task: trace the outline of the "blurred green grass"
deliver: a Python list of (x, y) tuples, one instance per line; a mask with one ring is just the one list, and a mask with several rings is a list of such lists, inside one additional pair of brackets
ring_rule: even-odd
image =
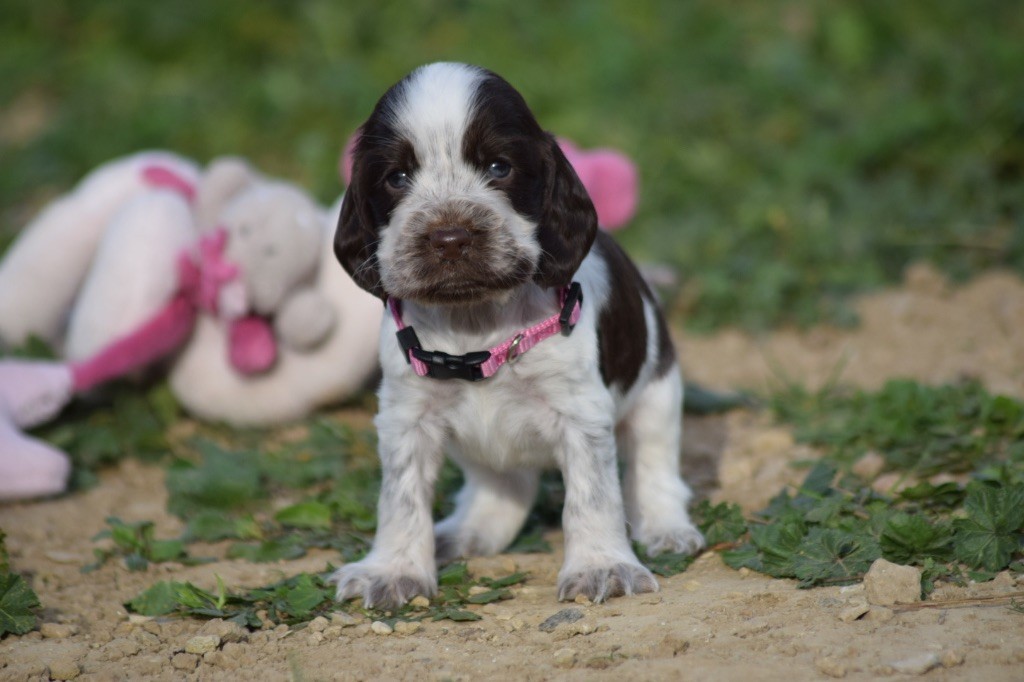
[(377, 2), (189, 0), (166, 4), (134, 0), (5, 0), (0, 21), (0, 245), (40, 207), (102, 161), (143, 148), (168, 148), (204, 161), (221, 154), (244, 154), (266, 171), (299, 182), (328, 203), (341, 191), (335, 168), (340, 147), (386, 87), (421, 63), (442, 59), (474, 62), (500, 72), (522, 91), (545, 127), (587, 146), (617, 146), (637, 160), (643, 181), (640, 213), (619, 238), (639, 259), (666, 262), (680, 269), (683, 285), (671, 303), (695, 329), (729, 324), (759, 329), (786, 322), (849, 321), (848, 294), (895, 280), (909, 260), (928, 258), (958, 278), (991, 266), (1024, 266), (1024, 4), (998, 0), (909, 2), (575, 0)]

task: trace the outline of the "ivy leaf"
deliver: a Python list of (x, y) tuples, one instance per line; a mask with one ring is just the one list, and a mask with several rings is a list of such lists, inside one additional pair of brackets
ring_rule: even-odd
[(464, 622), (481, 620), (481, 616), (471, 612), (455, 608), (444, 608), (437, 611), (432, 618), (433, 622), (445, 619), (449, 619), (456, 622)]
[(666, 552), (655, 556), (649, 555), (644, 547), (638, 544), (634, 544), (634, 550), (639, 560), (653, 572), (664, 577), (670, 577), (685, 571), (695, 561), (695, 556), (691, 554)]
[(803, 523), (793, 519), (786, 523), (780, 522), (767, 525), (755, 525), (750, 528), (751, 540), (760, 552), (761, 566), (764, 571), (774, 577), (791, 577), (795, 575), (793, 567), (793, 559), (806, 533), (806, 529)]
[(262, 532), (254, 519), (250, 516), (239, 518), (233, 518), (218, 510), (203, 510), (189, 520), (185, 536), (186, 540), (191, 541), (199, 540), (209, 542), (232, 538), (243, 539), (252, 539), (259, 538)]
[(1024, 526), (1024, 485), (1008, 487), (999, 487), (974, 482), (968, 486), (964, 507), (968, 517), (954, 520), (953, 525), (955, 530), (954, 543), (957, 558), (971, 568), (989, 571), (999, 571), (1006, 567), (1021, 548), (1020, 532)]
[(0, 635), (10, 632), (19, 635), (29, 632), (35, 625), (36, 617), (33, 610), (39, 607), (40, 603), (36, 594), (28, 585), (22, 576), (12, 573), (0, 573)]

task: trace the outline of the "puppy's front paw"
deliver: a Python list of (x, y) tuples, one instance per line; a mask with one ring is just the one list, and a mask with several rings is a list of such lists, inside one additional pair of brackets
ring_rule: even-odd
[(697, 554), (705, 545), (704, 535), (691, 523), (687, 522), (678, 524), (673, 528), (661, 529), (637, 534), (635, 539), (642, 545), (650, 556), (655, 556), (666, 552), (688, 554)]
[(558, 599), (562, 601), (574, 599), (578, 595), (584, 595), (592, 601), (598, 603), (612, 597), (659, 591), (659, 587), (657, 581), (649, 570), (638, 563), (629, 563), (623, 562), (586, 568), (582, 570), (566, 572), (559, 579)]
[(419, 594), (430, 598), (436, 594), (436, 582), (434, 578), (416, 574), (412, 571), (405, 572), (387, 570), (379, 564), (362, 561), (340, 567), (328, 581), (337, 585), (336, 600), (341, 601), (357, 597), (362, 597), (365, 608), (390, 609), (397, 609)]

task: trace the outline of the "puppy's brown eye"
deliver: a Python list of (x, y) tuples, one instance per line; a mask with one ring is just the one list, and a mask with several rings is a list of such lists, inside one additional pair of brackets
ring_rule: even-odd
[(404, 171), (394, 171), (385, 178), (386, 183), (393, 189), (400, 190), (407, 188), (410, 181), (409, 175)]
[(511, 165), (503, 161), (494, 161), (488, 167), (487, 172), (493, 179), (502, 179), (508, 176), (512, 170)]

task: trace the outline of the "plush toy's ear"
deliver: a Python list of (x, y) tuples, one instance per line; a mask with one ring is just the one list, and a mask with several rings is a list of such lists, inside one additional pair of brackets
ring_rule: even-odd
[(368, 174), (362, 171), (362, 163), (357, 145), (353, 158), (352, 180), (343, 198), (339, 220), (334, 241), (334, 251), (338, 260), (355, 282), (363, 289), (382, 299), (386, 298), (381, 280), (377, 258), (377, 251), (379, 236), (369, 203), (367, 190)]
[(195, 208), (199, 230), (205, 231), (216, 227), (226, 203), (239, 192), (254, 182), (258, 178), (254, 170), (240, 157), (222, 157), (212, 161), (202, 175), (196, 195)]
[(589, 250), (598, 230), (596, 210), (586, 190), (553, 136), (548, 136), (544, 152), (545, 198), (539, 219), (538, 238), (542, 253), (538, 270), (534, 277), (536, 282), (547, 287), (567, 286)]

